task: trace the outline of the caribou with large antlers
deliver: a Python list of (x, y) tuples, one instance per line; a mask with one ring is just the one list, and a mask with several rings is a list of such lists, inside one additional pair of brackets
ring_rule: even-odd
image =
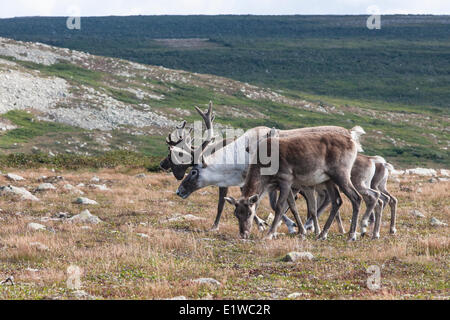
[[(210, 102), (207, 112), (202, 112), (199, 107), (195, 106), (195, 109), (203, 119), (206, 127), (207, 136), (204, 140), (199, 148), (195, 149), (191, 143), (190, 133), (192, 132), (192, 128), (186, 129), (186, 121), (183, 121), (181, 125), (176, 128), (176, 139), (173, 138), (173, 132), (168, 135), (166, 142), (168, 145), (169, 153), (167, 157), (160, 162), (160, 167), (165, 170), (171, 170), (178, 181), (184, 178), (186, 170), (194, 164), (194, 159), (198, 159), (200, 155), (212, 140), (214, 135), (212, 122), (213, 123), (215, 116), (212, 111), (212, 102)], [(184, 154), (188, 156), (188, 161), (180, 161)]]
[[(197, 107), (195, 107), (196, 111), (200, 114), (204, 121), (208, 132), (207, 137), (202, 143), (201, 149), (194, 149), (192, 143), (190, 135), (193, 129), (186, 129), (186, 120), (180, 126), (165, 139), (168, 145), (169, 153), (167, 157), (160, 162), (160, 167), (165, 170), (171, 170), (177, 180), (182, 180), (186, 172), (190, 167), (195, 166), (198, 161), (203, 159), (202, 153), (207, 147), (209, 151), (205, 150), (207, 154), (212, 154), (231, 143), (235, 142), (235, 138), (230, 138), (224, 139), (215, 143), (211, 143), (213, 139), (213, 124), (214, 116), (212, 112), (212, 102), (210, 102), (208, 110), (204, 113)], [(228, 186), (219, 186), (219, 198), (216, 218), (211, 231), (218, 230), (220, 219), (224, 208), (225, 198), (228, 192)], [(257, 136), (260, 129), (262, 134), (270, 130), (267, 126), (250, 129), (247, 136)], [(288, 227), (290, 232), (295, 232), (295, 224), (288, 218), (284, 215), (283, 219)], [(266, 222), (255, 215), (255, 220), (261, 230), (265, 229)], [(178, 161), (184, 156), (188, 161)], [(177, 136), (174, 139), (173, 135)]]

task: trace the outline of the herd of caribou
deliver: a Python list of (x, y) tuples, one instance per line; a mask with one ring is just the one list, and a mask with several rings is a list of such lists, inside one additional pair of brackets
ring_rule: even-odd
[[(365, 202), (366, 210), (360, 222), (361, 236), (366, 235), (369, 224), (373, 223), (372, 239), (380, 238), (380, 228), (383, 209), (389, 204), (391, 210), (390, 233), (395, 234), (397, 199), (389, 193), (386, 186), (389, 174), (394, 168), (380, 156), (368, 156), (358, 153), (363, 151), (358, 138), (365, 133), (361, 127), (357, 126), (350, 130), (335, 126), (325, 126), (286, 130), (278, 130), (265, 127), (257, 127), (249, 130), (239, 137), (214, 142), (212, 102), (204, 113), (198, 107), (194, 107), (202, 117), (206, 127), (206, 134), (200, 146), (195, 148), (191, 138), (191, 129), (186, 129), (186, 121), (166, 138), (170, 153), (160, 164), (162, 169), (172, 171), (177, 180), (182, 180), (176, 194), (185, 199), (196, 190), (213, 185), (219, 187), (219, 198), (217, 215), (212, 230), (218, 230), (221, 215), (226, 201), (234, 206), (234, 214), (238, 220), (241, 238), (248, 238), (254, 220), (261, 231), (265, 230), (267, 223), (256, 215), (258, 204), (265, 194), (269, 193), (270, 205), (276, 213), (266, 238), (271, 239), (276, 235), (276, 229), (283, 220), (291, 233), (295, 233), (296, 226), (299, 234), (303, 238), (308, 230), (314, 231), (318, 239), (326, 239), (330, 226), (335, 218), (341, 233), (345, 232), (339, 212), (342, 202), (340, 191), (351, 201), (353, 211), (348, 241), (356, 241), (358, 218), (362, 198)], [(270, 154), (273, 145), (277, 146), (279, 164), (277, 172), (270, 174), (261, 174), (262, 170), (268, 166), (261, 161), (257, 152), (251, 152), (249, 147), (266, 148)], [(307, 220), (304, 226), (298, 212), (295, 201), (300, 193), (307, 201)], [(321, 232), (318, 219), (331, 202), (331, 212)], [(227, 197), (228, 187), (239, 186), (242, 193), (239, 199)], [(190, 161), (181, 163), (175, 160), (176, 156), (189, 153)], [(286, 216), (288, 209), (293, 213), (296, 223)]]

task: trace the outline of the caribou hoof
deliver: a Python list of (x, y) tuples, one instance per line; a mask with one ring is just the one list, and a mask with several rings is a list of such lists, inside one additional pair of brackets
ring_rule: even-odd
[(395, 235), (397, 231), (396, 228), (394, 228), (390, 230), (390, 234), (393, 235)]
[(372, 236), (372, 240), (376, 240), (380, 238), (380, 235), (379, 234), (375, 234)]
[(357, 240), (357, 238), (356, 234), (349, 234), (348, 242), (353, 242)]
[(264, 223), (260, 223), (259, 225), (258, 223), (258, 229), (260, 232), (264, 232), (266, 229), (266, 225)]
[(321, 234), (320, 236), (319, 234), (318, 240), (323, 241), (327, 240), (327, 234)]
[(218, 226), (214, 226), (208, 231), (213, 232), (218, 232), (219, 231), (219, 227)]
[(264, 239), (265, 240), (273, 240), (275, 238), (275, 234), (269, 234), (265, 236)]

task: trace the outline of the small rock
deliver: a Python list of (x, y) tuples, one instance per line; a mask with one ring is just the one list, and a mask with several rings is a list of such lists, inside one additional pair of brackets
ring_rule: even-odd
[(422, 176), (435, 176), (437, 175), (437, 171), (435, 169), (421, 168), (416, 168), (414, 169), (410, 169), (406, 170), (406, 174), (410, 174)]
[(56, 187), (49, 183), (43, 183), (41, 184), (37, 187), (36, 191), (41, 191), (56, 190)]
[(425, 218), (425, 215), (421, 212), (417, 210), (412, 210), (411, 209), (410, 214), (416, 217), (423, 218)]
[(48, 251), (49, 249), (49, 247), (39, 242), (32, 242), (29, 244), (31, 247), (35, 247), (37, 250), (42, 251)]
[(314, 258), (314, 256), (309, 252), (290, 252), (285, 256), (283, 260), (287, 262), (294, 262), (298, 260), (313, 260)]
[(56, 183), (60, 181), (64, 180), (64, 177), (60, 176), (51, 176), (49, 177), (45, 176), (41, 176), (38, 180), (39, 182), (50, 183)]
[(11, 186), (3, 186), (1, 187), (0, 188), (0, 195), (11, 194), (20, 195), (22, 200), (39, 201), (41, 201), (24, 188), (17, 187)]
[(112, 189), (109, 189), (104, 183), (103, 185), (91, 184), (90, 187), (97, 189), (101, 191), (109, 191)]
[(430, 223), (432, 226), (439, 227), (443, 227), (448, 226), (448, 224), (441, 221), (436, 218), (432, 217)]
[(88, 226), (81, 226), (81, 229), (84, 230), (91, 230), (92, 228)]
[(68, 220), (72, 222), (88, 223), (97, 224), (102, 222), (102, 220), (97, 217), (98, 216), (93, 215), (88, 211), (90, 210), (85, 210), (81, 212), (81, 213), (70, 218)]
[(192, 281), (192, 282), (200, 284), (204, 284), (217, 286), (221, 286), (221, 283), (215, 279), (211, 278), (201, 278), (193, 280)]
[(90, 181), (94, 183), (96, 183), (100, 182), (100, 178), (96, 176), (94, 176)]
[(422, 188), (418, 188), (416, 191), (416, 193), (422, 193), (422, 191), (423, 193)]
[(29, 223), (27, 227), (29, 227), (27, 228), (35, 231), (46, 230), (46, 226), (43, 225), (38, 223)]
[(89, 199), (84, 197), (80, 197), (78, 198), (73, 202), (77, 204), (90, 205), (98, 205), (98, 203), (94, 200)]
[(21, 181), (25, 180), (24, 178), (18, 175), (10, 173), (8, 173), (7, 175), (6, 173), (6, 178), (7, 178), (12, 181)]
[(141, 173), (139, 174), (138, 174), (134, 177), (139, 178), (141, 179), (146, 178), (146, 174), (145, 173)]
[(40, 270), (31, 268), (27, 268), (24, 270), (30, 272), (34, 273), (39, 272), (39, 271)]
[(429, 179), (428, 182), (431, 183), (437, 183), (438, 181), (438, 179), (437, 179), (433, 177), (434, 178)]
[(137, 237), (138, 236), (142, 238), (148, 238), (150, 237), (146, 234), (141, 233), (137, 233)]
[(84, 195), (84, 192), (75, 187), (70, 184), (66, 184), (65, 186), (64, 184), (64, 189), (80, 195)]

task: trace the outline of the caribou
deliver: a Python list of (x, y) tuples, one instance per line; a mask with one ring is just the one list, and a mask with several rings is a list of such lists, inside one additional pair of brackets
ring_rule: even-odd
[[(385, 161), (385, 159), (379, 156), (369, 156), (358, 154), (351, 172), (351, 180), (357, 191), (361, 194), (366, 205), (366, 211), (360, 223), (361, 232), (361, 236), (365, 236), (370, 219), (375, 221), (372, 237), (372, 239), (378, 239), (380, 236), (380, 229), (382, 212), (386, 205), (390, 203), (391, 209), (391, 224), (390, 233), (394, 235), (396, 231), (395, 226), (397, 199), (390, 194), (386, 188), (389, 172), (393, 170), (393, 166)], [(318, 196), (318, 204), (317, 217), (319, 218), (331, 201), (327, 192), (321, 192)], [(308, 215), (308, 219), (305, 225), (306, 230), (310, 230), (314, 229), (312, 216)], [(336, 215), (336, 220), (341, 233), (345, 232), (339, 212)]]
[[(341, 130), (320, 130), (316, 132), (306, 132), (285, 137), (272, 135), (258, 144), (259, 149), (266, 148), (270, 153), (273, 139), (278, 147), (279, 170), (271, 175), (262, 175), (261, 170), (268, 165), (259, 162), (258, 154), (254, 153), (252, 162), (249, 167), (242, 190), (242, 196), (237, 200), (231, 197), (225, 199), (235, 207), (235, 215), (238, 220), (241, 237), (248, 238), (252, 224), (252, 220), (256, 213), (257, 204), (267, 192), (279, 190), (280, 194), (276, 202), (275, 217), (267, 236), (269, 240), (275, 235), (277, 226), (284, 211), (286, 202), (293, 213), (299, 227), (299, 233), (304, 236), (305, 230), (298, 215), (294, 195), (296, 191), (310, 189), (320, 185), (324, 186), (332, 200), (332, 210), (323, 230), (319, 235), (319, 239), (324, 239), (332, 222), (335, 218), (341, 201), (337, 186), (347, 196), (352, 203), (353, 210), (349, 238), (350, 242), (356, 240), (356, 229), (361, 200), (361, 197), (353, 185), (350, 178), (352, 168), (357, 156), (360, 146), (353, 133), (341, 127)], [(317, 231), (318, 225), (316, 213), (313, 209), (311, 213)]]

